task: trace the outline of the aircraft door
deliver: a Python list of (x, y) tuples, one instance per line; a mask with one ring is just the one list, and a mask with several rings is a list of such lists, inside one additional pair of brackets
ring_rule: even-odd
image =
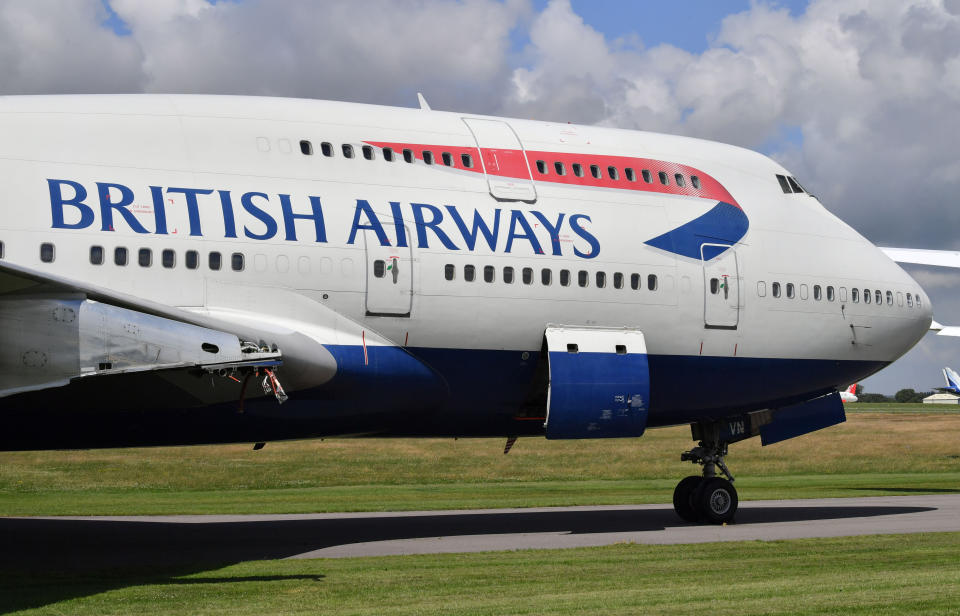
[[(411, 247), (382, 246), (374, 230), (364, 230), (366, 261), (366, 315), (371, 316), (394, 316), (409, 317), (411, 313), (413, 288), (413, 260)], [(411, 237), (407, 228), (406, 237)]]
[(701, 247), (704, 281), (704, 314), (705, 328), (720, 329), (737, 329), (739, 321), (740, 291), (737, 257), (733, 246), (724, 244), (702, 243)]
[(537, 197), (527, 160), (521, 143), (513, 130), (506, 122), (494, 120), (462, 118), (474, 137), (481, 154), (480, 158), (488, 181), (490, 194), (497, 200), (535, 202)]

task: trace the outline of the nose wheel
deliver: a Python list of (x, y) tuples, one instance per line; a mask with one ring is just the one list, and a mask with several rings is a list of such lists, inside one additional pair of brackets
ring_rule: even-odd
[[(689, 522), (702, 522), (716, 524), (732, 522), (738, 507), (738, 496), (733, 484), (733, 478), (723, 460), (727, 452), (727, 443), (722, 441), (710, 443), (701, 440), (698, 447), (682, 454), (681, 459), (703, 465), (703, 476), (687, 476), (679, 482), (674, 491), (673, 502), (675, 511), (680, 518)], [(727, 478), (717, 476), (717, 467)]]

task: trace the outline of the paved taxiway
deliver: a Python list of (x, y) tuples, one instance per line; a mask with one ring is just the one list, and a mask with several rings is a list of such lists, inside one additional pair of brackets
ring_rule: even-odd
[(750, 501), (742, 503), (735, 524), (724, 526), (698, 526), (679, 522), (669, 505), (641, 505), (384, 513), (93, 517), (0, 518), (0, 563), (7, 565), (51, 565), (58, 569), (116, 567), (149, 563), (153, 565), (180, 565), (262, 559), (336, 557), (595, 546), (624, 542), (659, 544), (950, 531), (960, 531), (960, 493), (887, 497), (775, 501)]

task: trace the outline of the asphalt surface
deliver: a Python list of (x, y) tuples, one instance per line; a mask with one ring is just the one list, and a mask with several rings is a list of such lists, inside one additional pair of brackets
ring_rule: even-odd
[(377, 513), (322, 514), (0, 518), (0, 567), (35, 567), (46, 570), (85, 570), (144, 566), (197, 566), (202, 563), (225, 563), (259, 559), (344, 557), (597, 546), (623, 542), (663, 544), (951, 531), (960, 531), (960, 493), (863, 498), (741, 502), (735, 525), (705, 526), (681, 523), (669, 505), (643, 505)]

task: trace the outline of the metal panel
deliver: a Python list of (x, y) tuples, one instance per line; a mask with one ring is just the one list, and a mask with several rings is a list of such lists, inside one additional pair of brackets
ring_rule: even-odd
[[(368, 316), (394, 316), (409, 317), (411, 313), (413, 286), (413, 268), (412, 247), (382, 246), (374, 230), (364, 230), (366, 249), (366, 312)], [(408, 228), (405, 237), (411, 238)]]
[(764, 446), (792, 438), (844, 422), (845, 418), (845, 412), (843, 404), (838, 393), (834, 393), (810, 401), (776, 410), (771, 423), (760, 427), (761, 442)]
[(732, 246), (725, 244), (702, 243), (700, 247), (704, 280), (704, 322), (706, 328), (725, 329), (736, 329), (739, 323), (740, 289), (736, 251)]
[(535, 202), (537, 197), (524, 151), (521, 143), (513, 130), (505, 121), (463, 118), (474, 137), (481, 152), (481, 160), (488, 182), (490, 193), (497, 200)]
[(644, 336), (638, 329), (624, 329), (548, 327), (546, 331), (550, 377), (547, 406), (546, 437), (552, 439), (632, 437), (642, 435), (646, 427), (650, 389), (648, 364)]

